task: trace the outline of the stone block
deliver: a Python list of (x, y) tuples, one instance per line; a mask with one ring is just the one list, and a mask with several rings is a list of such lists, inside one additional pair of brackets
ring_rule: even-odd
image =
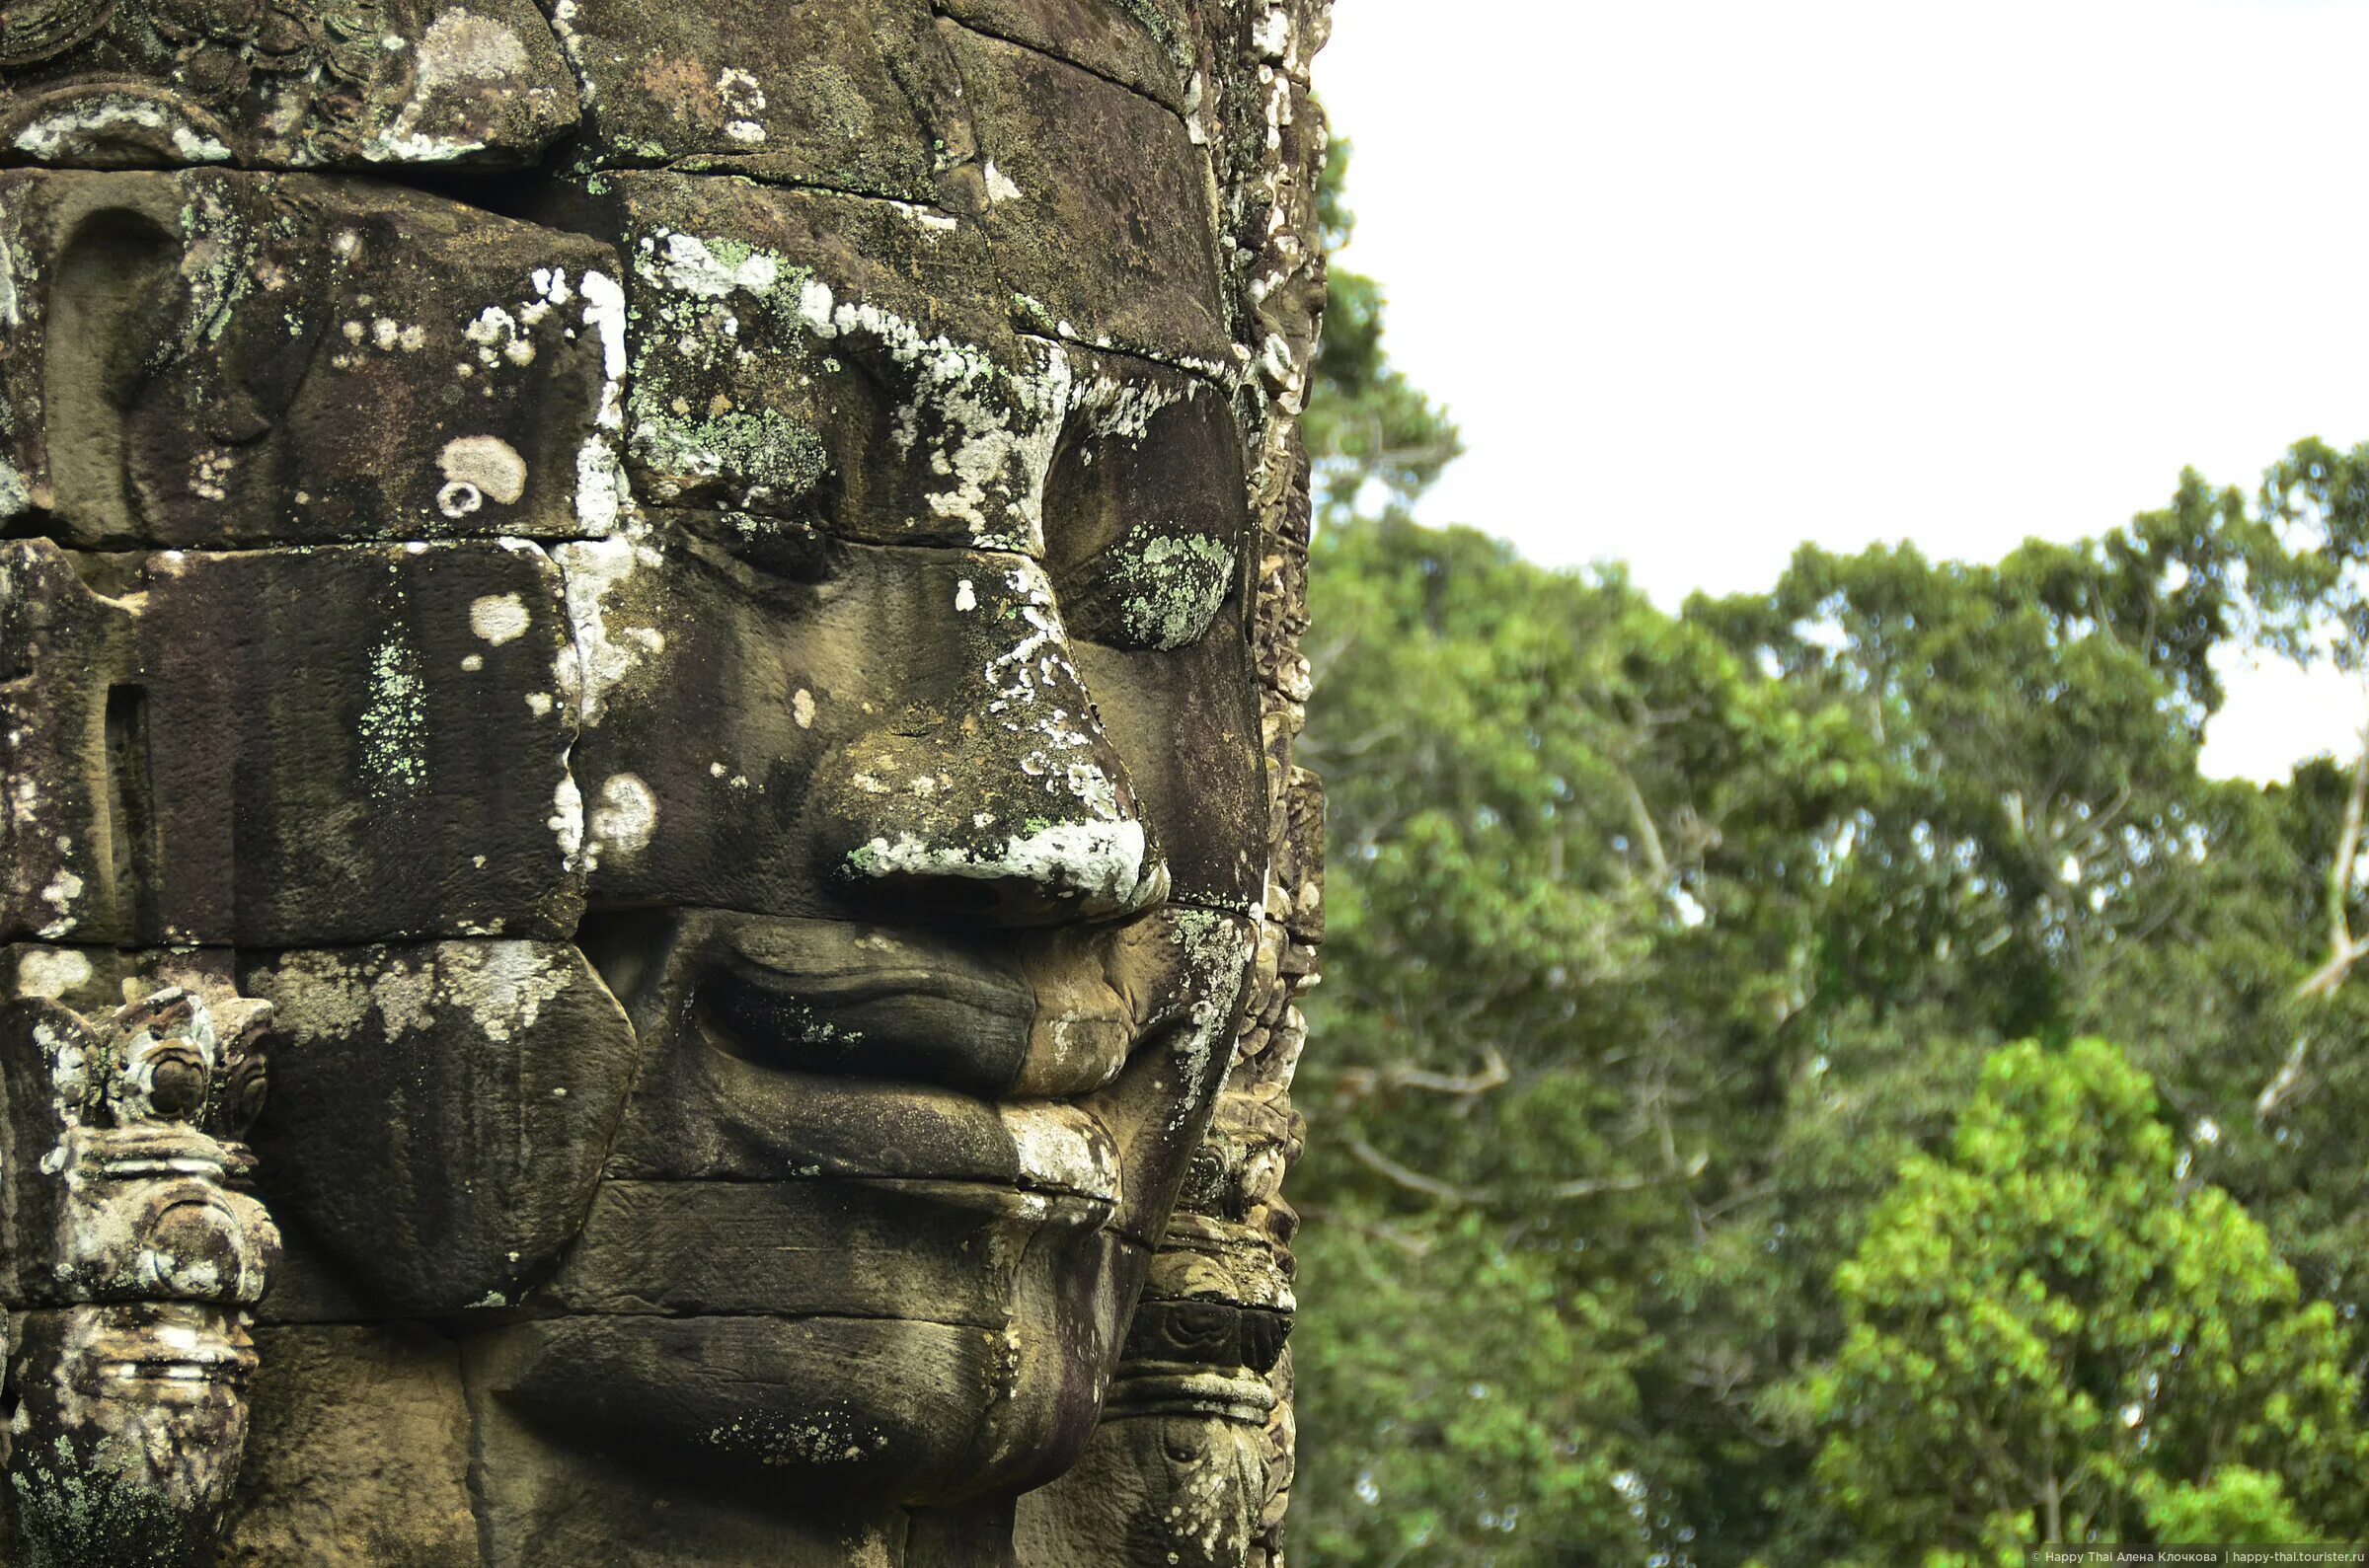
[(594, 1202), (582, 1240), (548, 1291), (548, 1299), (570, 1314), (918, 1316), (1000, 1330), (1012, 1320), (1021, 1298), (1063, 1270), (1094, 1271), (1068, 1255), (1083, 1247), (1099, 1254), (1126, 1243), (1093, 1232), (1109, 1206), (1065, 1196), (996, 1191), (974, 1183), (813, 1179), (773, 1182), (604, 1182)]
[(810, 186), (918, 202), (939, 200), (939, 175), (961, 158), (968, 131), (954, 71), (923, 0), (880, 0), (864, 6), (803, 4), (796, 0), (725, 0), (699, 6), (650, 6), (630, 0), (551, 0), (562, 37), (585, 87), (584, 127), (573, 151), (578, 169), (669, 167), (682, 172), (732, 173), (767, 182)]
[(251, 1387), (253, 1428), (218, 1548), (219, 1568), (287, 1568), (296, 1564), (368, 1564), (372, 1568), (476, 1568), (481, 1561), (469, 1491), (470, 1426), (456, 1346), (421, 1326), (399, 1324), (326, 1324), (301, 1327), (261, 1327), (254, 1334), (260, 1365)]
[(528, 0), (266, 0), (250, 5), (207, 5), (198, 0), (115, 5), (103, 0), (37, 0), (11, 9), (0, 29), (0, 146), (17, 160), (82, 168), (231, 163), (249, 167), (370, 169), (524, 165), (576, 120), (578, 94), (552, 33)]
[(573, 945), (524, 941), (453, 941), (415, 946), (294, 951), (250, 959), (240, 976), (244, 993), (272, 1002), (269, 1100), (254, 1135), (263, 1197), (320, 1248), (369, 1311), (389, 1314), (437, 1313), (515, 1304), (550, 1269), (581, 1226), (636, 1065), (636, 1042), (623, 1010)]
[(156, 904), (164, 938), (267, 948), (459, 934), (565, 937), (581, 911), (576, 801), (566, 764), (576, 716), (561, 685), (573, 668), (558, 571), (542, 550), (509, 540), (154, 556), (145, 569), (145, 727), (156, 830)]
[(497, 536), (559, 538), (606, 532), (618, 508), (613, 454), (600, 418), (615, 419), (623, 310), (613, 254), (596, 241), (500, 217), (428, 193), (311, 178), (205, 171), (105, 174), (17, 171), (0, 174), (0, 252), (12, 347), (0, 360), (0, 515), (86, 549), (147, 544), (183, 548)]
[(608, 176), (570, 220), (613, 239), (628, 258), (630, 389), (624, 417), (635, 491), (647, 503), (823, 523), (841, 538), (1035, 550), (1043, 477), (1067, 411), (1068, 362), (1048, 344), (1012, 334), (1004, 292), (978, 224), (913, 205), (813, 190), (778, 190), (739, 181), (643, 173)]
[(1088, 343), (1196, 364), (1216, 374), (1231, 374), (1236, 352), (1222, 311), (1209, 165), (1176, 113), (1125, 88), (1050, 56), (941, 22), (961, 73), (986, 189), (982, 221), (1007, 284), (1044, 331)]
[(85, 584), (74, 559), (44, 539), (0, 541), (0, 937), (108, 942), (130, 936), (138, 903), (136, 883), (149, 825), (141, 815), (136, 617), (131, 607)]
[(1198, 103), (1198, 88), (1190, 79), (1198, 63), (1193, 25), (1180, 0), (941, 0), (940, 10), (973, 30), (1049, 54), (1145, 96), (1181, 115)]

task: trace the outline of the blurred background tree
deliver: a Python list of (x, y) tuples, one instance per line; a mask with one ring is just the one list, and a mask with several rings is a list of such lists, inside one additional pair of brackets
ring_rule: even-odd
[[(2345, 982), (2369, 929), (2355, 873), (2364, 775), (2324, 761), (2269, 788), (2198, 775), (2203, 726), (2221, 703), (2217, 646), (2358, 662), (2369, 633), (2356, 573), (2369, 555), (2369, 452), (2299, 443), (2250, 495), (2183, 474), (2168, 505), (2087, 542), (2027, 545), (1994, 565), (1929, 560), (1905, 546), (1841, 557), (1805, 547), (1770, 591), (1658, 610), (1612, 568), (1551, 572), (1478, 533), (1416, 526), (1407, 510), (1457, 450), (1452, 420), (1387, 363), (1379, 288), (1339, 269), (1309, 421), (1321, 495), (1310, 652), (1320, 687), (1304, 751), (1332, 790), (1331, 933), (1302, 1082), (1314, 1132), (1293, 1191), (1305, 1212), (1297, 1550), (1311, 1563), (1769, 1565), (1852, 1561), (1888, 1540), (1837, 1483), (1836, 1428), (1876, 1407), (1852, 1336), (1874, 1322), (1878, 1267), (1958, 1157), (1989, 1061), (2029, 1039), (2033, 1074), (2135, 1108), (2117, 1182), (2173, 1161), (2175, 1189), (2227, 1267), (2178, 1284), (2160, 1309), (2225, 1321), (2238, 1275), (2274, 1318), (2355, 1316), (2369, 1230), (2364, 987)], [(2350, 1529), (2308, 1479), (2358, 1456), (2349, 1413), (2220, 1446), (2106, 1519), (2129, 1538), (2189, 1539), (2207, 1528)], [(2327, 1337), (2308, 1362), (2358, 1400), (2358, 1370)], [(1952, 1411), (1939, 1385), (1888, 1391), (1943, 1428)], [(2118, 1043), (2112, 1071), (2067, 1044), (2089, 1034)], [(2192, 1420), (2174, 1384), (2151, 1431)], [(1327, 227), (1347, 234), (1335, 158)], [(2035, 1538), (2036, 1503), (1995, 1538)], [(2304, 1307), (2266, 1308), (2287, 1278)], [(2041, 1226), (2015, 1247), (2069, 1242)]]

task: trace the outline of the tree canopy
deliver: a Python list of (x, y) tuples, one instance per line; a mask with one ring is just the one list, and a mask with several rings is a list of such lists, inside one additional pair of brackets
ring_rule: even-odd
[[(2177, 1377), (2122, 1437), (2115, 1499), (2059, 1521), (2186, 1540), (2209, 1529), (2352, 1530), (2324, 1484), (2329, 1465), (2355, 1463), (2357, 1376), (2335, 1330), (2357, 1311), (2369, 1215), (2365, 988), (2346, 982), (2368, 924), (2355, 871), (2362, 776), (2325, 760), (2268, 788), (2197, 773), (2226, 647), (2362, 663), (2369, 451), (2299, 442), (2251, 492), (2180, 475), (2165, 506), (2073, 544), (2030, 542), (1996, 563), (1934, 560), (1903, 545), (1839, 555), (1805, 547), (1769, 590), (1657, 608), (1613, 566), (1548, 571), (1480, 533), (1418, 526), (1408, 509), (1436, 470), (1388, 454), (1454, 450), (1445, 415), (1387, 367), (1378, 290), (1337, 273), (1337, 322), (1311, 408), (1324, 500), (1313, 563), (1315, 700), (1303, 755), (1329, 779), (1332, 923), (1302, 1081), (1313, 1131), (1303, 1167), (1302, 1475), (1294, 1537), (1310, 1562), (1777, 1564), (1854, 1561), (1932, 1526), (1923, 1545), (1978, 1553), (2020, 1536), (1978, 1498), (1922, 1499), (1883, 1477), (1889, 1450), (1836, 1437), (1894, 1397), (1946, 1426), (1949, 1384), (1882, 1385), (1876, 1363), (1959, 1344), (1993, 1308), (2023, 1310), (2017, 1247), (2051, 1244), (2036, 1217), (1977, 1268), (1952, 1251), (1946, 1312), (1919, 1339), (1882, 1305), (1913, 1289), (1907, 1259), (2017, 1200), (1980, 1162), (1999, 1140), (2114, 1108), (2113, 1135), (2048, 1145), (2063, 1204), (2147, 1201), (2152, 1232), (2111, 1261), (2119, 1279), (2171, 1267), (2147, 1312), (2238, 1329), (2299, 1324), (2289, 1366), (2321, 1402), (2216, 1440), (2209, 1464), (2169, 1456), (2223, 1409)], [(2028, 1327), (2024, 1349), (2082, 1358), (2102, 1344)], [(2119, 1381), (2060, 1387), (2117, 1421)], [(1920, 1508), (1980, 1516), (1951, 1535)], [(1915, 1422), (1889, 1413), (1886, 1442), (1917, 1442)], [(2163, 1344), (2125, 1322), (2111, 1345)]]

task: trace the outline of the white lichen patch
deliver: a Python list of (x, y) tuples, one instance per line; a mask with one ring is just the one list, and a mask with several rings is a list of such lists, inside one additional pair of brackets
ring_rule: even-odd
[(760, 249), (722, 240), (711, 242), (689, 234), (673, 232), (663, 236), (663, 254), (658, 272), (665, 285), (676, 292), (703, 299), (725, 299), (737, 290), (763, 296), (779, 282), (787, 266), (782, 259)]
[(802, 687), (794, 692), (792, 700), (792, 711), (794, 722), (802, 729), (811, 729), (816, 709), (815, 701), (810, 691)]
[(21, 128), (15, 139), (16, 149), (42, 160), (57, 160), (80, 149), (121, 137), (128, 128), (160, 133), (186, 161), (192, 163), (228, 162), (232, 155), (228, 147), (156, 101), (127, 94), (102, 91), (76, 99), (69, 107), (37, 117)]
[(581, 105), (588, 110), (595, 103), (596, 83), (586, 67), (584, 38), (575, 25), (581, 13), (575, 0), (554, 0), (548, 11), (550, 26), (576, 81)]
[(527, 463), (508, 442), (493, 435), (470, 435), (451, 440), (439, 453), (438, 464), (448, 487), (463, 486), (486, 499), (501, 504), (515, 503), (525, 491), (528, 475)]
[(850, 864), (858, 873), (872, 878), (901, 874), (1032, 884), (1088, 898), (1103, 906), (1121, 909), (1135, 906), (1150, 883), (1147, 836), (1139, 821), (1085, 821), (1050, 823), (984, 846), (928, 843), (906, 831), (892, 839), (879, 835), (850, 854)]
[(412, 91), (396, 113), (365, 145), (365, 157), (405, 163), (445, 163), (482, 150), (487, 145), (481, 137), (451, 135), (422, 127), (440, 113), (436, 99), (472, 96), (531, 72), (531, 57), (519, 37), (503, 22), (456, 6), (440, 13), (421, 34), (415, 48)]
[(18, 279), (21, 271), (30, 275), (33, 269), (21, 256), (22, 232), (20, 213), (21, 193), (23, 187), (0, 194), (0, 327), (15, 329), (24, 326)]
[(275, 1006), (275, 1027), (300, 1048), (307, 1041), (345, 1038), (373, 1029), (392, 1042), (436, 1030), (450, 1014), (460, 1014), (473, 1035), (498, 1042), (513, 1040), (534, 1026), (546, 1007), (576, 984), (577, 974), (561, 947), (513, 939), (438, 942), (421, 953), (382, 949), (298, 951), (286, 954), (259, 982)]
[(719, 101), (728, 117), (725, 133), (735, 141), (752, 146), (765, 142), (768, 133), (762, 117), (767, 106), (767, 98), (756, 78), (748, 71), (735, 67), (726, 67), (719, 73), (716, 86)]
[(1257, 951), (1256, 925), (1199, 907), (1175, 907), (1171, 939), (1179, 951), (1182, 971), (1180, 990), (1192, 999), (1184, 1023), (1185, 1034), (1176, 1050), (1183, 1083), (1170, 1116), (1171, 1128), (1180, 1128), (1222, 1091), (1234, 1056), (1228, 1028)]
[(500, 305), (488, 305), (463, 330), (463, 336), (475, 345), (478, 362), (491, 369), (505, 364), (522, 367), (534, 361), (537, 351), (531, 333), (532, 322)]
[(1043, 786), (1058, 802), (1065, 792), (1094, 820), (1112, 825), (1125, 819), (1116, 780), (1104, 767), (1099, 729), (1087, 711), (1087, 686), (1074, 664), (1049, 578), (1037, 562), (1023, 560), (1007, 570), (1004, 586), (1011, 597), (998, 608), (1003, 620), (1020, 628), (1014, 642), (986, 662), (981, 673), (991, 694), (983, 707), (990, 719), (1030, 744), (1018, 764), (1023, 775), (1046, 781)]
[(481, 596), (471, 602), (470, 617), (472, 629), (477, 636), (497, 648), (525, 635), (530, 625), (530, 615), (520, 594), (510, 593)]
[(1122, 440), (1139, 447), (1156, 415), (1167, 409), (1187, 402), (1201, 391), (1196, 386), (1171, 378), (1159, 379), (1099, 375), (1077, 382), (1072, 404), (1087, 428), (1098, 437)]
[(637, 623), (633, 604), (645, 590), (635, 586), (645, 567), (658, 564), (657, 552), (635, 540), (621, 537), (560, 545), (551, 552), (562, 572), (572, 636), (554, 668), (555, 685), (561, 694), (574, 703), (585, 725), (596, 724), (605, 712), (609, 694), (648, 657), (664, 650), (664, 635), (654, 627)]
[(1020, 361), (1002, 362), (984, 346), (933, 334), (875, 304), (837, 300), (828, 284), (809, 278), (799, 292), (798, 311), (808, 331), (821, 339), (869, 338), (913, 378), (913, 390), (892, 420), (890, 434), (900, 453), (922, 452), (930, 472), (945, 483), (924, 500), (932, 518), (961, 524), (979, 548), (1014, 550), (1031, 556), (1042, 554), (1042, 491), (1073, 393), (1071, 358), (1061, 344), (1023, 338)]
[(609, 776), (600, 785), (588, 823), (590, 854), (596, 858), (603, 855), (634, 856), (647, 849), (655, 831), (658, 809), (655, 795), (641, 778), (629, 772)]
[(993, 159), (987, 159), (982, 170), (987, 195), (990, 202), (1022, 199), (1024, 194), (1020, 187), (1000, 170)]
[(999, 1105), (998, 1114), (1013, 1143), (1022, 1185), (1116, 1203), (1121, 1195), (1121, 1169), (1116, 1147), (1102, 1124), (1080, 1106), (1061, 1101), (1035, 1101)]
[(959, 227), (959, 221), (954, 216), (923, 205), (889, 198), (888, 205), (930, 235), (956, 231)]
[(565, 866), (571, 872), (587, 870), (584, 818), (581, 791), (572, 774), (564, 774), (555, 789), (553, 813), (547, 820), (547, 828), (554, 833), (561, 850)]
[[(603, 383), (595, 417), (595, 429), (577, 450), (575, 511), (583, 532), (595, 536), (607, 535), (615, 527), (630, 498), (617, 441), (624, 424), (623, 386), (627, 368), (627, 306), (621, 284), (596, 269), (585, 271), (578, 286), (582, 300), (581, 324), (596, 334), (602, 351)], [(565, 276), (545, 292), (555, 305), (567, 302)]]
[(29, 948), (21, 952), (17, 965), (16, 994), (21, 998), (57, 1000), (90, 983), (94, 974), (89, 959), (83, 952), (72, 949)]

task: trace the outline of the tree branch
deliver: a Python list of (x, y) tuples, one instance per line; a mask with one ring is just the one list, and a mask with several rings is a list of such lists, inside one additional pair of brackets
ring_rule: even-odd
[(1625, 765), (1616, 764), (1630, 815), (1639, 836), (1643, 854), (1657, 889), (1665, 889), (1670, 880), (1670, 867), (1659, 832), (1639, 786)]
[(1486, 1047), (1481, 1072), (1469, 1075), (1447, 1075), (1396, 1065), (1380, 1070), (1353, 1068), (1338, 1070), (1337, 1083), (1342, 1093), (1361, 1099), (1380, 1089), (1413, 1088), (1461, 1097), (1476, 1097), (1510, 1082), (1509, 1069), (1501, 1054), (1493, 1047)]
[(2335, 856), (2327, 883), (2327, 914), (2331, 952), (2328, 960), (2296, 988), (2298, 999), (2325, 997), (2342, 984), (2352, 967), (2369, 953), (2369, 942), (2356, 938), (2350, 933), (2347, 910), (2359, 852), (2365, 805), (2369, 805), (2369, 726), (2364, 727), (2360, 751), (2355, 761)]
[[(1386, 1156), (1358, 1133), (1342, 1134), (1343, 1146), (1363, 1164), (1400, 1187), (1444, 1202), (1478, 1207), (1507, 1200), (1508, 1192), (1500, 1186), (1462, 1187), (1415, 1170)], [(1698, 1152), (1682, 1168), (1666, 1173), (1572, 1179), (1519, 1195), (1553, 1201), (1569, 1201), (1613, 1193), (1640, 1190), (1695, 1177), (1708, 1166), (1708, 1152)]]

